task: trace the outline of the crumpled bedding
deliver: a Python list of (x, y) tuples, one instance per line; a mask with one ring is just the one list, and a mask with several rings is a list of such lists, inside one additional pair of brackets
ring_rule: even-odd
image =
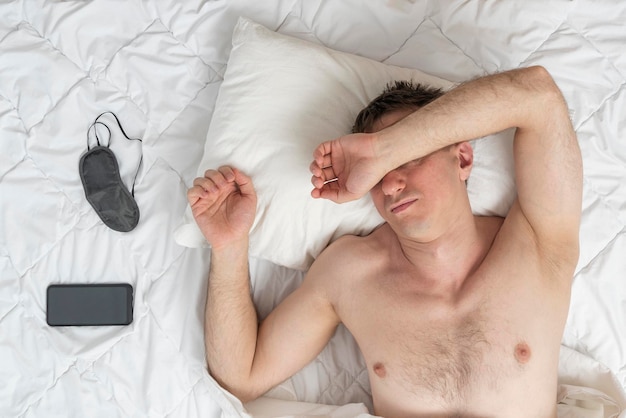
[[(395, 65), (416, 68), (447, 80), (460, 81), (496, 71), (537, 64), (545, 66), (553, 75), (568, 103), (583, 155), (584, 185), (581, 254), (573, 284), (571, 308), (563, 339), (560, 375), (562, 392), (574, 386), (582, 394), (610, 400), (617, 406), (601, 414), (625, 417), (626, 357), (626, 120), (626, 4), (611, 1), (489, 2), (387, 0), (382, 2), (276, 0), (256, 1), (96, 0), (92, 1), (12, 0), (0, 2), (0, 352), (0, 417), (63, 416), (210, 416), (246, 416), (245, 407), (218, 386), (205, 369), (202, 328), (209, 257), (206, 249), (180, 248), (172, 238), (186, 207), (185, 194), (195, 175), (229, 54), (231, 32), (239, 16), (248, 17), (274, 30)], [(143, 139), (142, 144), (119, 140), (112, 143), (124, 184), (132, 184), (139, 157), (145, 158), (134, 188), (142, 219), (132, 232), (122, 233), (106, 228), (86, 200), (78, 171), (78, 161), (85, 150), (85, 133), (95, 117), (106, 110), (115, 111), (129, 136)], [(342, 326), (317, 360), (267, 395), (285, 400), (338, 405), (358, 402), (370, 408), (368, 375), (350, 334)], [(135, 291), (135, 319), (129, 327), (49, 328), (45, 321), (45, 289), (50, 283), (119, 282), (132, 283)], [(261, 317), (300, 283), (303, 274), (259, 259), (250, 260), (255, 300)], [(574, 408), (598, 406), (564, 399), (558, 410), (561, 417), (574, 416)]]

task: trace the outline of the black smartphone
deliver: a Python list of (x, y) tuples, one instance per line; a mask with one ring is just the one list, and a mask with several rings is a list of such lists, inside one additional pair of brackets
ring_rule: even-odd
[(127, 325), (131, 323), (133, 318), (133, 287), (126, 283), (114, 283), (110, 284), (51, 284), (47, 289), (47, 323), (51, 326), (83, 326), (106, 325)]

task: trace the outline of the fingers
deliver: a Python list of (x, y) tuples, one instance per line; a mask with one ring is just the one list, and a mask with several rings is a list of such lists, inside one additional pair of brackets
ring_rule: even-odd
[(316, 199), (325, 199), (330, 200), (336, 203), (341, 203), (339, 188), (336, 182), (331, 182), (326, 184), (319, 188), (316, 188), (311, 191), (311, 196)]
[(210, 192), (215, 192), (227, 186), (235, 181), (234, 168), (227, 166), (222, 166), (217, 169), (210, 169), (204, 172), (204, 177), (194, 179), (194, 185), (198, 185)]
[(322, 143), (314, 150), (313, 155), (313, 162), (318, 166), (323, 166), (323, 157), (329, 153), (326, 149), (326, 143)]
[(222, 188), (233, 182), (235, 178), (233, 168), (226, 166), (222, 166), (217, 169), (218, 170), (212, 169), (207, 170), (204, 175), (204, 179), (208, 180), (207, 184), (210, 188), (212, 183), (218, 189)]
[(315, 160), (310, 165), (309, 169), (312, 174), (316, 177), (322, 178), (325, 182), (333, 179), (337, 177), (333, 167), (330, 162), (326, 165), (320, 167)]
[(316, 199), (327, 199), (337, 202), (339, 198), (339, 186), (337, 180), (337, 174), (333, 168), (331, 154), (332, 151), (331, 142), (326, 142), (319, 145), (316, 149), (313, 154), (314, 159), (309, 168), (312, 174), (311, 181), (314, 188), (311, 192), (311, 196)]
[[(308, 168), (313, 175), (311, 179), (313, 186), (317, 189), (321, 189), (326, 182), (334, 180), (337, 178), (332, 166), (332, 146), (330, 141), (321, 144), (313, 151), (313, 161)], [(316, 193), (312, 196), (316, 197), (317, 193)]]
[(311, 196), (316, 199), (326, 199), (339, 203), (339, 195), (338, 176), (332, 164), (330, 153), (322, 154), (331, 150), (324, 143), (318, 147), (314, 153), (314, 160), (309, 167), (310, 171), (313, 175), (311, 178), (311, 182), (314, 188), (311, 192)]
[[(313, 154), (314, 161), (310, 165), (309, 169), (312, 174), (311, 182), (315, 189), (311, 192), (311, 196), (315, 198), (327, 198), (328, 193), (327, 189), (334, 190), (332, 186), (324, 188), (327, 184), (337, 181), (337, 174), (334, 169), (332, 163), (332, 140), (321, 144), (316, 148)], [(333, 190), (332, 194), (337, 194)]]
[(233, 167), (227, 166), (222, 166), (218, 168), (218, 172), (221, 173), (226, 182), (231, 182), (235, 181), (235, 172), (234, 174), (235, 169)]
[[(328, 167), (320, 170), (318, 175), (314, 174), (311, 178), (311, 183), (316, 189), (320, 189), (326, 184), (338, 181), (337, 180), (337, 176), (332, 167)], [(311, 169), (312, 173), (315, 170)]]
[(192, 206), (200, 199), (207, 199), (212, 195), (225, 191), (229, 193), (235, 190), (235, 183), (238, 188), (246, 187), (246, 193), (254, 192), (252, 185), (251, 179), (238, 170), (228, 166), (222, 166), (217, 169), (209, 169), (204, 173), (204, 177), (199, 177), (193, 180), (193, 187), (188, 190), (187, 194), (189, 202)]
[(199, 200), (208, 196), (208, 192), (201, 187), (197, 186), (195, 186), (187, 190), (187, 196), (189, 204), (193, 207)]
[(319, 145), (315, 150), (313, 154), (314, 160), (320, 167), (330, 166), (330, 156), (332, 152), (332, 141), (328, 141)]
[(251, 178), (246, 175), (238, 169), (233, 169), (233, 180), (237, 185), (242, 195), (255, 195), (255, 193)]

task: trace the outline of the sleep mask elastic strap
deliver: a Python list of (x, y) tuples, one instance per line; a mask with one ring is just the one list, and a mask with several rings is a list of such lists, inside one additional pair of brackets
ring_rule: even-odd
[[(87, 134), (87, 148), (88, 152), (91, 149), (90, 144), (90, 133), (93, 129), (95, 138), (98, 146), (106, 146), (107, 148), (110, 146), (112, 134), (110, 128), (104, 123), (98, 121), (101, 116), (108, 114), (112, 115), (115, 119), (121, 132), (127, 140), (137, 141), (142, 142), (142, 139), (138, 138), (130, 138), (124, 130), (118, 118), (114, 113), (110, 111), (106, 111), (97, 116), (95, 120), (88, 129)], [(108, 133), (107, 145), (101, 145), (99, 136), (98, 135), (97, 125), (101, 125), (104, 126)], [(137, 177), (142, 164), (143, 158), (143, 154), (141, 154), (140, 160), (133, 181), (131, 190), (131, 194), (134, 198), (134, 190)]]

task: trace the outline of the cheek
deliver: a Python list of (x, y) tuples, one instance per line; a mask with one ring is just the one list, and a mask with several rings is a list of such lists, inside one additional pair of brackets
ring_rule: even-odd
[(450, 182), (454, 174), (451, 166), (444, 164), (438, 164), (434, 161), (428, 161), (412, 173), (414, 177), (413, 181), (420, 181), (420, 184), (426, 189), (433, 189), (438, 190)]
[(382, 191), (382, 188), (380, 184), (379, 184), (370, 190), (370, 195), (375, 206), (377, 208), (379, 212), (383, 210), (384, 208), (384, 195)]

